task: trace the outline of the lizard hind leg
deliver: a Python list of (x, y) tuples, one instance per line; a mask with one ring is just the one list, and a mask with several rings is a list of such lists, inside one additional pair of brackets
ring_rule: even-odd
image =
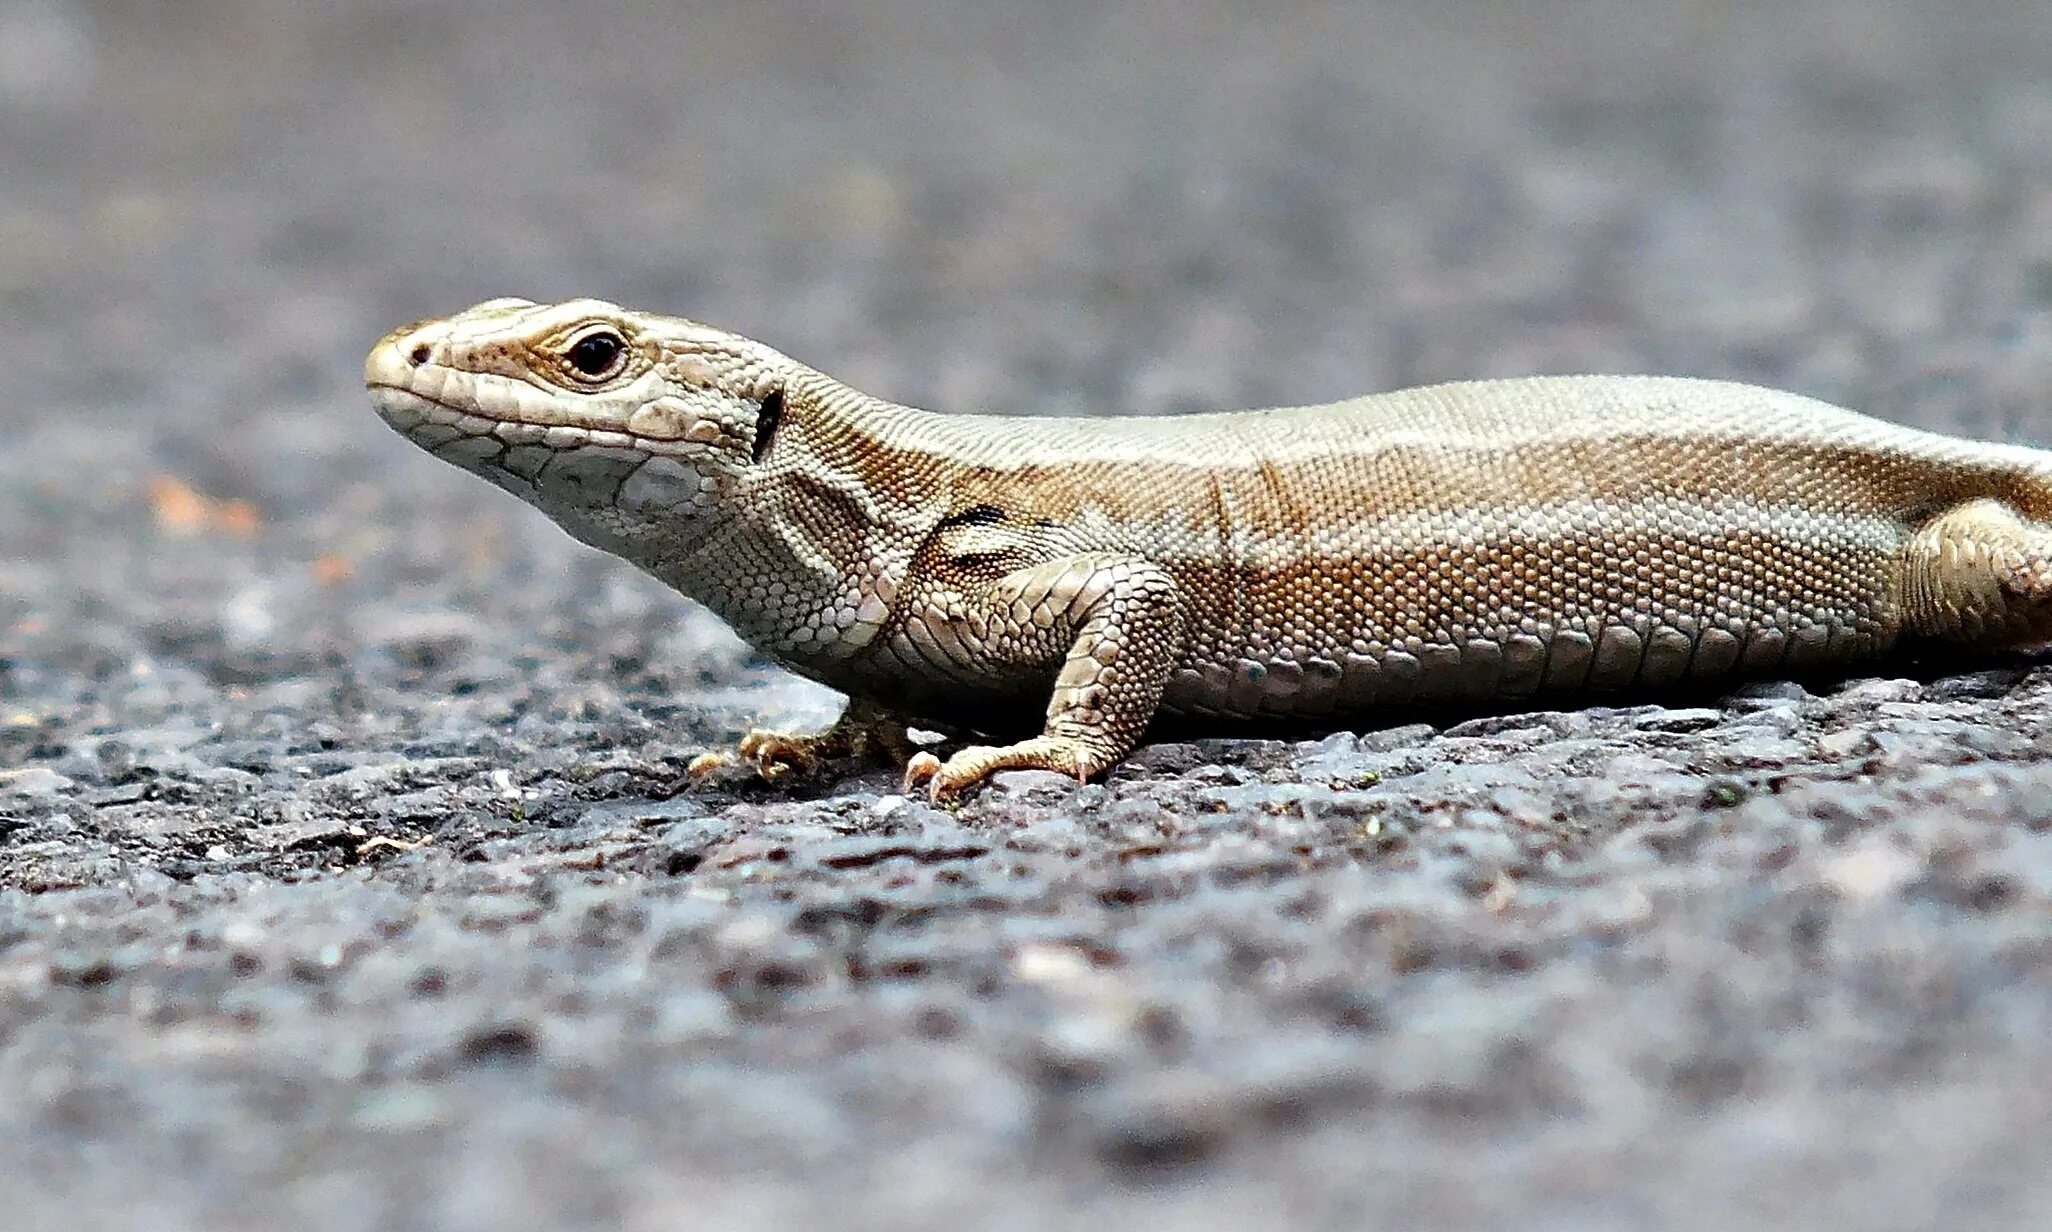
[(1990, 649), (2028, 645), (2052, 640), (2052, 526), (2027, 519), (1994, 499), (1978, 499), (1960, 504), (1934, 517), (1910, 538), (1904, 560), (1904, 617), (1906, 629), (1923, 637)]

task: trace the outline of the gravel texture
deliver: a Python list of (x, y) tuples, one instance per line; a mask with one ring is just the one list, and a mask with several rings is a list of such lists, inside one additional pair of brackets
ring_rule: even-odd
[(1150, 745), (1100, 786), (1014, 772), (952, 815), (897, 795), (882, 774), (797, 790), (686, 790), (683, 764), (756, 720), (823, 721), (834, 699), (756, 662), (715, 620), (385, 432), (357, 387), (363, 349), (391, 325), (496, 295), (598, 294), (737, 327), (885, 396), (951, 408), (1162, 411), (1321, 399), (1434, 379), (1571, 370), (1661, 370), (1775, 383), (1906, 421), (2004, 437), (2052, 439), (2052, 15), (2030, 3), (1116, 3), (625, 4), (0, 0), (0, 1205), (9, 1229), (1076, 1228), (2021, 1228), (2052, 1221), (2052, 668), (1899, 664), (1897, 676), (1290, 740)]

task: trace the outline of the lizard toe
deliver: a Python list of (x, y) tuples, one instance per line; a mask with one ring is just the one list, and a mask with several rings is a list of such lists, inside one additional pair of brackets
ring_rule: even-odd
[(793, 773), (808, 775), (819, 769), (821, 758), (818, 751), (823, 742), (820, 737), (795, 735), (764, 729), (755, 729), (746, 734), (736, 747), (739, 757), (751, 765), (760, 778), (773, 782)]
[(908, 794), (933, 780), (942, 768), (942, 763), (936, 755), (927, 751), (920, 751), (907, 760), (900, 790)]
[(695, 783), (702, 783), (712, 778), (722, 770), (735, 764), (737, 759), (734, 753), (726, 751), (714, 751), (701, 754), (695, 757), (686, 765), (685, 775)]
[(952, 801), (993, 774), (1006, 769), (1048, 769), (1075, 778), (1080, 785), (1108, 767), (1113, 758), (1101, 754), (1083, 742), (1069, 738), (1045, 735), (1007, 746), (971, 746), (958, 751), (932, 773), (929, 791), (936, 802)]

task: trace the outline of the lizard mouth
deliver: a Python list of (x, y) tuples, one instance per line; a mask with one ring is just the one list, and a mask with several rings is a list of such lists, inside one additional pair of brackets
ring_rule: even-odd
[(619, 424), (594, 421), (588, 411), (574, 411), (554, 402), (545, 392), (506, 378), (467, 372), (422, 362), (419, 354), (403, 350), (404, 337), (397, 333), (380, 342), (365, 360), (364, 383), (379, 414), (395, 429), (417, 441), (426, 436), (447, 440), (451, 431), (462, 436), (494, 436), (518, 443), (545, 443), (562, 447), (596, 444), (644, 446), (659, 443), (642, 441)]
[(379, 411), (389, 417), (394, 414), (421, 417), (446, 415), (480, 420), (488, 424), (510, 422), (506, 418), (488, 413), (479, 408), (461, 405), (425, 394), (407, 386), (384, 383), (367, 382), (366, 387)]
[(382, 382), (367, 382), (366, 386), (376, 410), (388, 424), (408, 436), (417, 436), (420, 429), (431, 426), (442, 429), (453, 429), (463, 435), (489, 435), (509, 421), (429, 396), (406, 386)]
[(649, 453), (683, 453), (675, 444), (615, 429), (486, 412), (473, 405), (459, 405), (406, 387), (380, 383), (366, 383), (379, 415), (398, 432), (435, 451), (454, 439), (489, 437), (513, 445), (541, 445), (555, 449), (575, 449), (590, 446), (627, 448)]
[(703, 448), (703, 442), (668, 434), (643, 433), (621, 426), (573, 422), (568, 415), (547, 416), (516, 413), (534, 409), (523, 405), (496, 410), (472, 399), (459, 403), (425, 393), (415, 386), (367, 376), (365, 384), (377, 413), (392, 428), (430, 451), (438, 451), (459, 438), (492, 438), (509, 445), (539, 445), (562, 451), (594, 446), (630, 449), (650, 455), (688, 456)]

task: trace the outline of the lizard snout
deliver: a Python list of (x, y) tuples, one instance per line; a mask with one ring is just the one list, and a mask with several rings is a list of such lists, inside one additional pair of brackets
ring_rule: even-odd
[(433, 346), (427, 335), (430, 322), (422, 321), (401, 328), (385, 336), (372, 348), (365, 362), (364, 380), (367, 387), (409, 387), (414, 379), (414, 370), (429, 362), (433, 354)]

